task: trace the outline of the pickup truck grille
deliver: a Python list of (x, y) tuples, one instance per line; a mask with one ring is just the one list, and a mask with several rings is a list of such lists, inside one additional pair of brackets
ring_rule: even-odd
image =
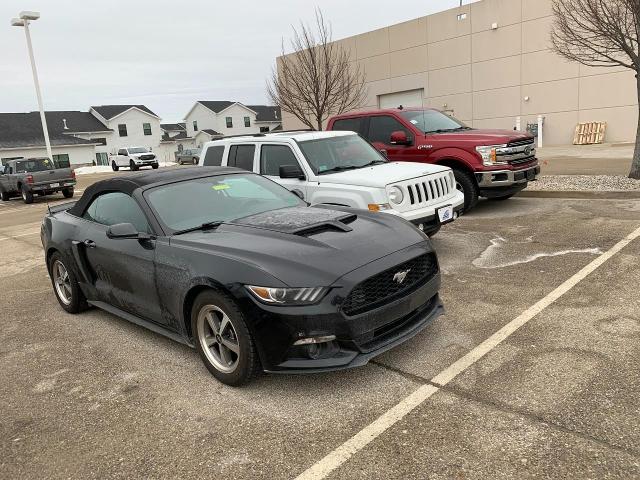
[(432, 175), (426, 178), (408, 182), (404, 185), (407, 189), (411, 206), (415, 208), (425, 206), (431, 203), (437, 203), (442, 199), (451, 196), (455, 188), (453, 178), (446, 172), (442, 174)]
[[(377, 274), (358, 284), (348, 295), (342, 305), (342, 310), (346, 316), (358, 315), (382, 306), (405, 296), (409, 294), (432, 279), (438, 273), (438, 265), (436, 257), (432, 252), (420, 256)], [(403, 281), (399, 282), (398, 273), (405, 273)]]
[(498, 162), (506, 162), (511, 165), (518, 165), (528, 163), (536, 159), (536, 151), (533, 138), (529, 138), (527, 139), (511, 141), (506, 147), (499, 148), (496, 152)]
[(144, 155), (141, 155), (139, 158), (142, 160), (151, 160), (155, 158), (155, 155), (153, 154), (148, 154)]

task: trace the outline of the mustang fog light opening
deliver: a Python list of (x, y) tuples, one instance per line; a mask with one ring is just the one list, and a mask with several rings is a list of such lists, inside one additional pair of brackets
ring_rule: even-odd
[(326, 335), (328, 336), (323, 336), (303, 338), (296, 341), (293, 345), (303, 345), (318, 344), (332, 341), (336, 339), (336, 335)]
[(246, 287), (258, 300), (268, 304), (281, 305), (310, 305), (319, 302), (325, 296), (329, 289), (325, 287), (284, 288), (276, 287), (269, 287), (251, 286), (247, 285)]

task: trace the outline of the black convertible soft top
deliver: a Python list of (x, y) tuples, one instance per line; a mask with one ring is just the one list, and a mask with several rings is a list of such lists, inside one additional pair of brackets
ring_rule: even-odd
[(81, 216), (91, 201), (99, 194), (110, 192), (122, 192), (130, 195), (136, 190), (140, 188), (149, 188), (181, 181), (231, 173), (241, 173), (250, 174), (253, 172), (231, 167), (193, 167), (191, 168), (179, 168), (166, 170), (162, 171), (152, 170), (128, 174), (99, 181), (93, 184), (86, 189), (81, 197), (68, 212), (77, 216)]

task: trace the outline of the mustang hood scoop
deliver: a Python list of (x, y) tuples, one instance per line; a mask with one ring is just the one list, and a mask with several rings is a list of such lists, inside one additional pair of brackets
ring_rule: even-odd
[(347, 225), (356, 220), (357, 215), (324, 208), (292, 207), (262, 213), (239, 219), (228, 223), (259, 228), (290, 234), (307, 236), (329, 230), (347, 232), (353, 230)]

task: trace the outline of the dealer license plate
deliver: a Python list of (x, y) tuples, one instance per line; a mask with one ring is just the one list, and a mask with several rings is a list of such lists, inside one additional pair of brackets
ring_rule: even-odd
[(440, 223), (447, 223), (453, 220), (453, 208), (451, 205), (444, 207), (438, 209), (437, 212)]

